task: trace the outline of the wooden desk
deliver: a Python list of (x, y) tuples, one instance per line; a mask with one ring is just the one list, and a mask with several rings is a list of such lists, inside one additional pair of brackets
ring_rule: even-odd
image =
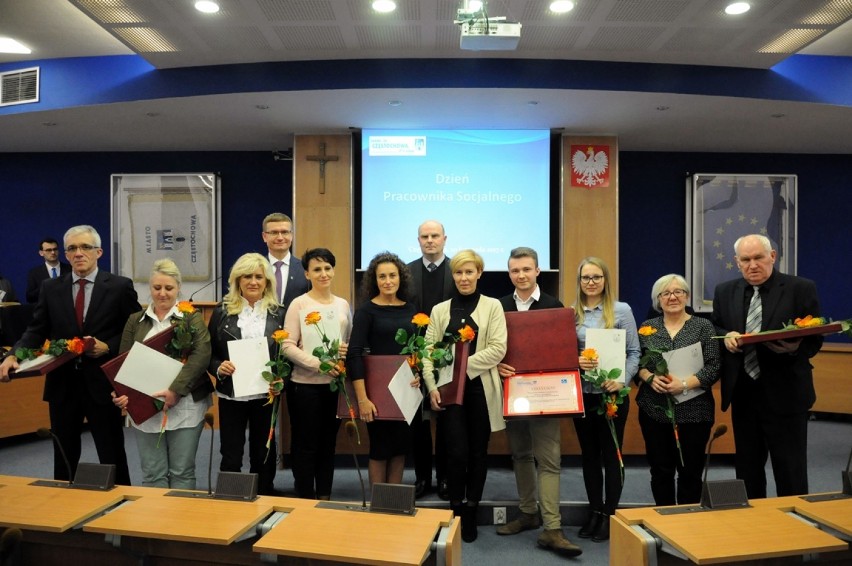
[(11, 483), (0, 487), (0, 526), (10, 527), (14, 526), (24, 529), (60, 533), (68, 530), (109, 508), (121, 503), (124, 499), (123, 495), (116, 491), (104, 492), (64, 488), (42, 487)]
[[(671, 515), (661, 515), (652, 508), (619, 510), (611, 520), (610, 564), (649, 564), (648, 553), (654, 553), (661, 558), (665, 558), (647, 538), (633, 527), (639, 526), (683, 554), (694, 564), (742, 563), (769, 559), (783, 563), (783, 557), (794, 557), (797, 562), (801, 556), (819, 553), (842, 553), (824, 555), (825, 563), (842, 563), (850, 559), (848, 544), (788, 514), (810, 505), (824, 505), (824, 503), (808, 504), (797, 497), (754, 500), (751, 508), (713, 511)], [(845, 504), (838, 505), (845, 509), (845, 516), (852, 516), (852, 500), (844, 500)], [(837, 512), (833, 508), (825, 507), (826, 511)]]
[[(318, 508), (297, 508), (253, 545), (254, 551), (331, 562), (347, 562), (385, 566), (408, 565), (420, 565), (426, 560), (431, 544), (441, 527), (453, 527), (457, 535), (458, 521), (454, 521), (450, 510), (418, 509), (415, 516), (405, 516)], [(456, 545), (456, 552), (449, 551), (447, 564), (460, 564), (460, 538), (451, 534), (448, 546)], [(337, 525), (337, 535), (329, 525)]]

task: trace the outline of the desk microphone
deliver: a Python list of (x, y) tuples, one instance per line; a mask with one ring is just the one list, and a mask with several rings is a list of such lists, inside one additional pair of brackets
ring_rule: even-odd
[(213, 493), (212, 488), (212, 477), (213, 455), (214, 433), (214, 416), (211, 411), (204, 414), (204, 422), (209, 426), (211, 431), (210, 452), (210, 456), (208, 466), (208, 496), (212, 496)]
[(727, 433), (728, 427), (724, 424), (720, 424), (716, 428), (708, 445), (700, 503), (700, 507), (705, 510), (710, 509), (725, 509), (749, 507), (745, 484), (742, 479), (719, 480), (711, 482), (707, 480), (709, 464), (713, 441)]
[(65, 464), (68, 476), (68, 485), (70, 486), (74, 484), (73, 474), (72, 473), (70, 464), (62, 445), (57, 435), (47, 428), (42, 427), (37, 430), (36, 433), (40, 438), (52, 438), (54, 444), (58, 449)]
[(12, 559), (23, 537), (21, 529), (14, 527), (12, 527), (5, 530), (0, 538), (0, 566), (10, 565), (17, 562)]
[(717, 426), (713, 432), (708, 444), (704, 470), (704, 475), (702, 481), (702, 493), (706, 488), (709, 465), (713, 442), (718, 438), (726, 434), (728, 430), (727, 424), (722, 423)]
[(214, 284), (222, 279), (222, 276), (221, 276), (214, 279), (200, 288), (194, 291), (189, 297), (188, 302), (192, 302), (195, 295), (201, 291)]

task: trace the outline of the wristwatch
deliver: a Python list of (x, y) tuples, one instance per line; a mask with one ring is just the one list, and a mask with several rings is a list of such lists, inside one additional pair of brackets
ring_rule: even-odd
[(687, 382), (684, 380), (682, 380), (683, 390), (682, 395), (685, 396), (688, 394), (688, 389)]

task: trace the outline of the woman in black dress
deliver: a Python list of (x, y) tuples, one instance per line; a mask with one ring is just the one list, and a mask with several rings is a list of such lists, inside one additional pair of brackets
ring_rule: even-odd
[[(411, 445), (409, 425), (403, 421), (380, 420), (382, 416), (368, 396), (365, 381), (370, 379), (365, 370), (364, 357), (368, 355), (388, 355), (399, 354), (402, 348), (394, 339), (398, 329), (403, 328), (410, 335), (415, 331), (412, 319), (416, 313), (414, 305), (407, 301), (411, 278), (407, 265), (394, 254), (384, 251), (372, 259), (362, 280), (360, 305), (355, 313), (346, 364), (348, 375), (353, 382), (361, 418), (366, 424), (370, 439), (369, 468), (369, 483), (402, 483), (405, 456)], [(411, 382), (412, 387), (419, 387), (419, 377)]]

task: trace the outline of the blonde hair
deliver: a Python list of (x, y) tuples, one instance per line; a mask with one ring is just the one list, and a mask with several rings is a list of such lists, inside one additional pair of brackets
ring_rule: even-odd
[(583, 267), (587, 265), (593, 265), (601, 269), (604, 279), (604, 285), (601, 297), (601, 302), (603, 313), (603, 318), (604, 328), (614, 328), (615, 322), (615, 317), (614, 310), (615, 299), (611, 290), (609, 269), (602, 259), (591, 256), (583, 259), (578, 266), (576, 280), (576, 298), (573, 306), (575, 313), (575, 318), (578, 325), (584, 321), (585, 294), (581, 284), (581, 276)]
[(175, 262), (170, 258), (164, 258), (155, 261), (153, 264), (150, 276), (151, 278), (156, 274), (161, 274), (173, 278), (176, 282), (179, 289), (182, 283), (182, 278), (181, 273)]
[(484, 262), (482, 257), (472, 249), (466, 249), (460, 251), (454, 255), (450, 262), (450, 269), (452, 273), (460, 266), (465, 263), (472, 262), (480, 273), (484, 270)]
[(256, 253), (247, 253), (238, 258), (231, 269), (228, 280), (229, 289), (223, 300), (223, 306), (229, 315), (239, 314), (242, 309), (242, 297), (239, 282), (241, 277), (252, 274), (260, 267), (263, 271), (266, 281), (266, 285), (261, 302), (262, 307), (271, 312), (277, 310), (278, 306), (275, 280), (272, 268), (266, 257)]

